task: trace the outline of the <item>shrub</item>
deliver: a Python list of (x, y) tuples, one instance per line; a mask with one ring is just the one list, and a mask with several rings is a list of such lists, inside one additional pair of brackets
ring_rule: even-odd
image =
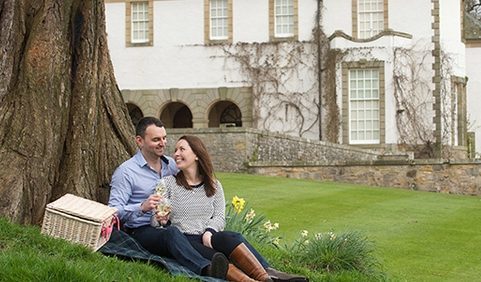
[(313, 236), (309, 236), (308, 231), (303, 230), (299, 239), (293, 242), (290, 246), (286, 246), (286, 253), (290, 255), (291, 259), (299, 264), (307, 267), (312, 270), (328, 272), (357, 271), (364, 274), (368, 274), (378, 272), (379, 264), (374, 255), (374, 245), (364, 236), (361, 233), (353, 231), (337, 234), (332, 232), (318, 233)]

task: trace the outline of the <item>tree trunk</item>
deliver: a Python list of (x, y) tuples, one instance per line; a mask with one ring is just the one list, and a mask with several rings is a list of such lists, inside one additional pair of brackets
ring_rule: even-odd
[(41, 224), (46, 204), (68, 192), (105, 203), (109, 190), (108, 184), (113, 170), (134, 151), (133, 128), (124, 102), (116, 84), (107, 44), (105, 25), (105, 9), (103, 0), (1, 0), (0, 5), (0, 199), (0, 215), (18, 223), (31, 224)]

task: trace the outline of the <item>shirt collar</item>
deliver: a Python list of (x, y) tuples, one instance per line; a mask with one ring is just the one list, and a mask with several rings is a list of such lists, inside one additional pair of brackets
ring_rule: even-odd
[[(136, 163), (141, 167), (143, 167), (147, 165), (147, 162), (144, 157), (140, 150), (137, 150), (137, 151), (134, 157), (135, 157)], [(169, 165), (169, 159), (163, 155), (160, 158), (162, 162), (166, 164), (167, 165)]]

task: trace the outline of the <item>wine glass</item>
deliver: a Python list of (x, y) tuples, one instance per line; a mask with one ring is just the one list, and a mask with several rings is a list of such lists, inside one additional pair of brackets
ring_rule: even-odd
[[(166, 196), (167, 191), (164, 180), (160, 179), (155, 188), (154, 191), (155, 194), (161, 196), (161, 200), (158, 203), (155, 209), (157, 214), (158, 214), (164, 217), (170, 214), (172, 208), (169, 200)], [(160, 226), (162, 229), (162, 224)]]

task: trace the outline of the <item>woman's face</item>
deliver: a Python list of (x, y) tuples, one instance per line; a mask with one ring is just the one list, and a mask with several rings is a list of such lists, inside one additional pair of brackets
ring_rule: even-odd
[(183, 139), (180, 139), (176, 144), (174, 155), (174, 159), (178, 168), (181, 170), (184, 170), (192, 167), (196, 167), (198, 158), (191, 148), (187, 141)]

